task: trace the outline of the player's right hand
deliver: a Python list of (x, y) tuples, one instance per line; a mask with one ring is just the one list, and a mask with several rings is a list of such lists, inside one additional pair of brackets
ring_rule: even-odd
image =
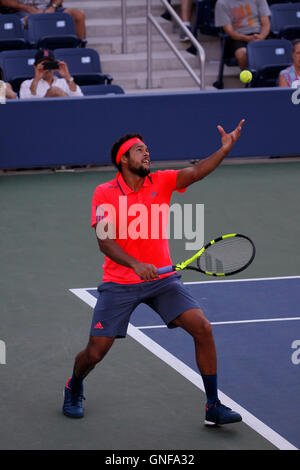
[(157, 269), (154, 265), (145, 263), (137, 262), (139, 263), (135, 264), (133, 268), (135, 272), (141, 279), (146, 281), (155, 279), (159, 279), (159, 275)]

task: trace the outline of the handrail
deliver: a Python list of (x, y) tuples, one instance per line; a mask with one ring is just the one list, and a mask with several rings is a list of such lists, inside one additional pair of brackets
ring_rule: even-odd
[(128, 47), (127, 40), (127, 17), (126, 0), (122, 0), (121, 7), (122, 27), (122, 52), (123, 54), (127, 54)]
[(147, 88), (152, 88), (152, 33), (151, 24), (153, 25), (164, 39), (199, 87), (202, 89), (204, 88), (204, 79), (205, 57), (205, 52), (203, 48), (196, 39), (189, 29), (185, 26), (183, 22), (176, 12), (168, 2), (167, 0), (161, 0), (161, 1), (172, 17), (189, 38), (196, 50), (199, 59), (200, 67), (200, 79), (184, 58), (154, 17), (151, 12), (152, 0), (147, 0)]

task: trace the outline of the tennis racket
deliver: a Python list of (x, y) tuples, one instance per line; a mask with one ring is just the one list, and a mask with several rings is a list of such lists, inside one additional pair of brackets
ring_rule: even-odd
[[(246, 269), (252, 262), (255, 256), (256, 250), (253, 241), (247, 236), (240, 234), (228, 234), (219, 237), (209, 242), (199, 251), (190, 258), (183, 262), (178, 264), (159, 268), (157, 273), (161, 274), (188, 269), (197, 271), (210, 276), (229, 276), (240, 272)], [(190, 266), (193, 261), (197, 261), (197, 266)]]

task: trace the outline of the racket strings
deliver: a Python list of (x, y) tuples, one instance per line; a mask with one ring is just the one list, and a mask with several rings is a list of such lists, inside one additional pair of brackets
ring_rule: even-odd
[(198, 267), (203, 271), (215, 274), (226, 274), (237, 271), (245, 267), (253, 259), (254, 253), (254, 248), (250, 240), (246, 238), (235, 236), (237, 237), (225, 238), (207, 247), (204, 252), (197, 260)]

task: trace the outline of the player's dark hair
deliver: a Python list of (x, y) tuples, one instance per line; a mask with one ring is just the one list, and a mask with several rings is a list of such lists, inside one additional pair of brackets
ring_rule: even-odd
[[(141, 140), (143, 141), (142, 135), (138, 134), (127, 134), (117, 140), (113, 145), (111, 149), (111, 160), (114, 166), (121, 172), (121, 163), (117, 164), (116, 161), (116, 157), (119, 149), (123, 143), (132, 138), (137, 137)], [(128, 157), (129, 157), (129, 153), (130, 149), (124, 154)]]
[(296, 45), (299, 44), (300, 44), (300, 39), (296, 39), (292, 41), (293, 51), (294, 53)]

